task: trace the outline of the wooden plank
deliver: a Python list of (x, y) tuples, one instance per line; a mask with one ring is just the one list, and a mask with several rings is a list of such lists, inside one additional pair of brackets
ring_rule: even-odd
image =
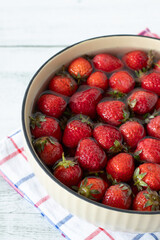
[(136, 33), (149, 26), (153, 32), (159, 31), (159, 23), (157, 17), (159, 14), (159, 0), (154, 0), (151, 4), (150, 0), (134, 1), (133, 5), (129, 0), (124, 0), (120, 2), (117, 0), (108, 1), (104, 0), (97, 2), (97, 0), (70, 0), (66, 1), (62, 0), (48, 0), (44, 1), (34, 0), (23, 1), (19, 0), (7, 0), (1, 1), (0, 14), (0, 46), (13, 45), (55, 45), (62, 46), (71, 44), (89, 38), (108, 34), (129, 33), (138, 34)]
[(3, 240), (29, 240), (27, 239), (34, 240), (44, 240), (44, 239), (48, 240), (55, 239), (60, 240), (65, 239), (61, 235), (59, 231), (52, 226), (44, 217), (42, 217), (38, 210), (31, 205), (18, 194), (5, 182), (1, 176), (0, 177), (0, 233), (0, 239)]

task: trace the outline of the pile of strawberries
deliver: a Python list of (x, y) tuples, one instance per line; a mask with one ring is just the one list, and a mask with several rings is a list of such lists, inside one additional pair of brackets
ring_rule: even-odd
[(127, 53), (120, 57), (114, 56), (107, 53), (101, 53), (94, 56), (84, 56), (76, 58), (66, 66), (64, 66), (54, 75), (50, 81), (47, 89), (40, 95), (32, 116), (30, 116), (30, 123), (31, 133), (33, 137), (33, 145), (40, 159), (45, 163), (56, 178), (67, 186), (85, 197), (109, 206), (124, 209), (130, 209), (142, 211), (160, 211), (160, 197), (158, 191), (160, 191), (160, 116), (159, 112), (160, 108), (160, 60), (154, 57), (152, 52), (147, 53), (140, 50), (135, 50)]

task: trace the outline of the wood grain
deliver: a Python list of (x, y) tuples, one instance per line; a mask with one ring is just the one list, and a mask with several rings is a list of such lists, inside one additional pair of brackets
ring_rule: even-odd
[(159, 16), (159, 8), (154, 6), (159, 6), (159, 0), (152, 0), (152, 4), (150, 0), (144, 0), (131, 2), (127, 0), (121, 0), (123, 1), (115, 0), (110, 1), (102, 0), (98, 2), (95, 0), (66, 0), (68, 1), (60, 0), (48, 0), (44, 1), (34, 0), (25, 1), (17, 0), (12, 1), (10, 0), (1, 1), (0, 14), (0, 21), (1, 25), (0, 30), (0, 45), (4, 46), (9, 45), (23, 45), (21, 46), (30, 45), (48, 45), (57, 46), (62, 45), (62, 46), (71, 44), (78, 41), (101, 35), (112, 34), (132, 33), (136, 34), (147, 26), (153, 30), (151, 31), (157, 31), (158, 21), (157, 16)]
[(14, 130), (21, 127), (21, 110), (23, 98), (26, 88), (34, 74), (45, 61), (56, 53), (62, 49), (62, 48), (53, 47), (49, 48), (39, 47), (41, 48), (32, 48), (26, 47), (28, 48), (1, 48), (0, 51), (2, 58), (0, 58), (0, 80), (4, 82), (0, 87), (1, 116), (1, 120), (5, 125), (7, 127), (1, 128), (0, 135), (0, 139), (4, 137)]
[(61, 235), (58, 230), (57, 230), (50, 224), (48, 222), (44, 217), (42, 217), (38, 209), (37, 209), (31, 205), (18, 194), (3, 180), (0, 175), (0, 240), (7, 240), (42, 240), (46, 239), (47, 240), (55, 239), (60, 240), (65, 239)]

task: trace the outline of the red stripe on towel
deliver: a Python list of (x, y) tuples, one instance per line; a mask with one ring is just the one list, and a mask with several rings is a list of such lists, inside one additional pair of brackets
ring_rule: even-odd
[(44, 197), (38, 201), (35, 205), (37, 207), (38, 207), (43, 203), (49, 199), (51, 197), (48, 195)]

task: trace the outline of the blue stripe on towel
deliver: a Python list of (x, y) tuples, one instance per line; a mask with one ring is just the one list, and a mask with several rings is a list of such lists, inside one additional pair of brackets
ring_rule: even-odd
[(150, 233), (150, 234), (155, 240), (159, 240), (159, 239), (154, 233)]
[(145, 234), (139, 234), (135, 236), (132, 240), (138, 240)]
[(10, 136), (9, 135), (10, 138), (19, 133), (20, 131), (21, 133), (21, 129), (20, 129), (14, 133)]
[(70, 214), (68, 215), (56, 224), (56, 227), (59, 228), (60, 227), (72, 218), (73, 216), (74, 215)]
[(23, 183), (28, 180), (34, 177), (36, 175), (33, 173), (19, 180), (15, 185), (17, 188)]

